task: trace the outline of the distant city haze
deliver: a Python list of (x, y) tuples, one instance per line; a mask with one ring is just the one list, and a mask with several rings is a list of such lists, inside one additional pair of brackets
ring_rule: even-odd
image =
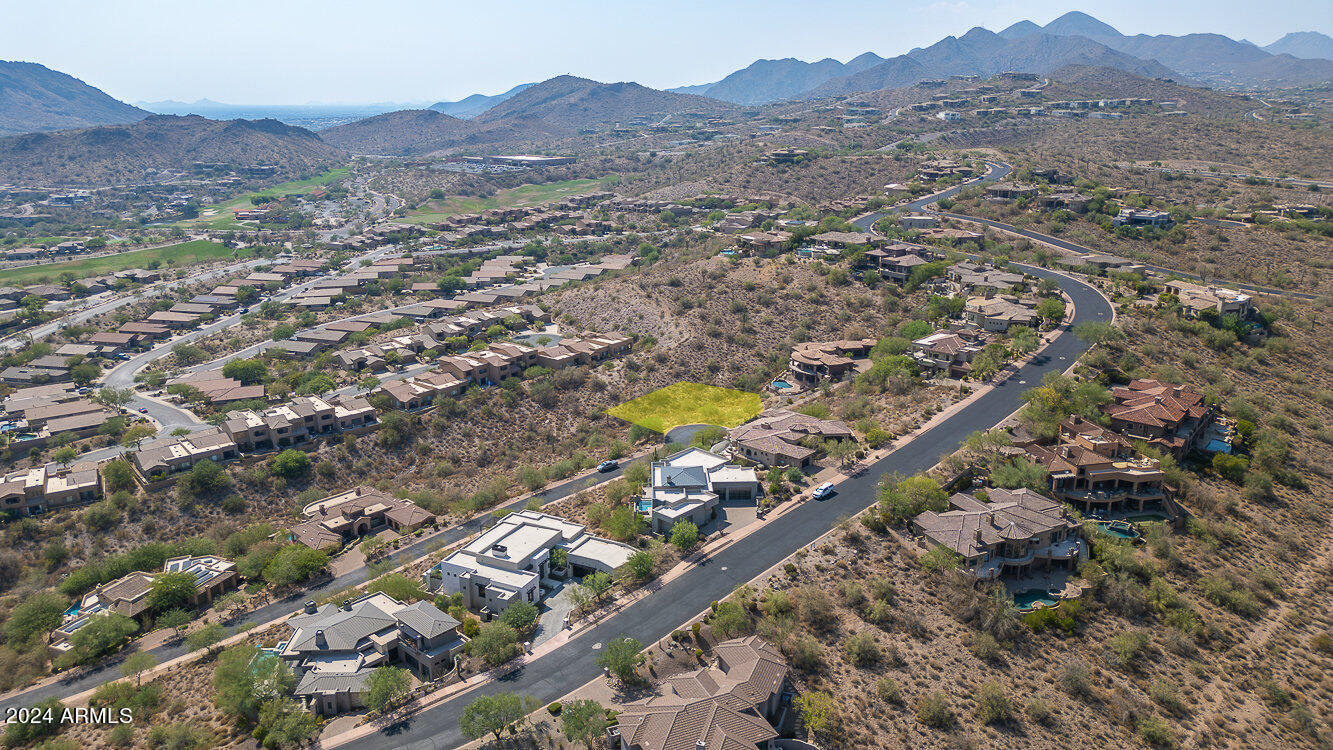
[(209, 100), (240, 104), (371, 103), (392, 102), (423, 105), (476, 93), (497, 94), (515, 85), (567, 73), (606, 82), (631, 80), (657, 88), (712, 82), (760, 58), (847, 59), (869, 50), (887, 58), (981, 25), (996, 32), (1024, 18), (1042, 25), (1070, 10), (1082, 10), (1128, 34), (1219, 33), (1265, 45), (1293, 30), (1333, 31), (1333, 3), (1326, 0), (1270, 0), (1262, 3), (1227, 0), (1056, 2), (777, 0), (641, 2), (635, 0), (459, 2), (455, 1), (235, 0), (224, 3), (133, 1), (3, 0), (0, 58), (36, 62), (73, 75), (123, 101)]

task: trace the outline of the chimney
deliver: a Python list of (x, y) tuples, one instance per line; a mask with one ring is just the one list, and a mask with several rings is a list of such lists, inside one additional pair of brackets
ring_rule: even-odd
[(317, 611), (317, 607), (316, 603), (312, 600), (306, 602), (304, 606), (304, 610), (305, 614), (315, 614)]
[(707, 750), (705, 742), (701, 739), (696, 742), (696, 750)]
[(352, 609), (352, 599), (347, 599), (342, 602), (341, 606), (341, 610), (350, 612)]
[(324, 630), (320, 629), (315, 631), (315, 646), (320, 649), (327, 648), (328, 645)]

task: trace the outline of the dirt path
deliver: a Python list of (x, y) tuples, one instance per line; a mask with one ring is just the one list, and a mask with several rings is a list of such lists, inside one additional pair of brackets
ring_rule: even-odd
[(1225, 679), (1214, 676), (1202, 692), (1198, 716), (1182, 744), (1183, 747), (1198, 747), (1198, 735), (1220, 714), (1235, 711), (1223, 702), (1227, 695), (1242, 692), (1226, 689), (1234, 686), (1233, 681), (1236, 677), (1251, 674), (1256, 665), (1256, 654), (1264, 653), (1268, 644), (1296, 602), (1305, 601), (1308, 590), (1321, 581), (1320, 571), (1326, 569), (1333, 560), (1333, 536), (1326, 536), (1318, 555), (1302, 568), (1297, 577), (1297, 585), (1288, 589), (1285, 597), (1278, 606), (1268, 610), (1262, 625), (1247, 636), (1236, 648), (1245, 649), (1248, 654), (1243, 668), (1225, 672)]

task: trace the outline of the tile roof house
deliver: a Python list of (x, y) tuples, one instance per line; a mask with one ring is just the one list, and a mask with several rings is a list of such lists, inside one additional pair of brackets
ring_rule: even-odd
[(1011, 296), (978, 297), (968, 297), (964, 309), (964, 314), (967, 321), (984, 331), (993, 332), (1006, 332), (1011, 326), (1018, 325), (1035, 327), (1039, 318), (1035, 310), (1035, 304), (1026, 304), (1024, 300)]
[(758, 417), (750, 422), (732, 429), (729, 435), (732, 454), (768, 466), (806, 467), (816, 451), (800, 444), (806, 437), (821, 440), (837, 440), (854, 439), (851, 429), (841, 420), (826, 420), (786, 410), (778, 410)]
[(779, 651), (757, 636), (719, 642), (714, 648), (716, 662), (707, 668), (666, 678), (658, 695), (626, 704), (617, 717), (617, 724), (608, 729), (608, 738), (614, 750), (752, 750), (758, 747), (771, 747), (770, 742), (779, 736), (775, 726), (782, 726), (786, 708), (781, 704), (790, 669)]
[(188, 470), (202, 460), (225, 461), (239, 457), (240, 449), (229, 434), (216, 426), (202, 431), (181, 436), (173, 436), (151, 440), (142, 444), (130, 456), (131, 464), (142, 480), (150, 481)]
[(754, 469), (728, 463), (727, 458), (698, 448), (687, 448), (651, 464), (649, 481), (643, 491), (642, 499), (649, 507), (649, 521), (652, 532), (666, 534), (680, 521), (690, 521), (701, 527), (714, 517), (719, 503), (727, 501), (757, 501), (762, 494), (762, 485)]
[(306, 506), (301, 513), (308, 519), (292, 527), (290, 531), (293, 540), (315, 549), (335, 548), (385, 527), (403, 535), (435, 521), (435, 516), (411, 501), (395, 497), (373, 488), (363, 485), (350, 490), (330, 496)]
[(1105, 515), (1110, 512), (1162, 508), (1166, 503), (1165, 475), (1158, 461), (1138, 455), (1128, 439), (1078, 415), (1063, 420), (1058, 429), (1058, 439), (1054, 445), (1031, 444), (1025, 447), (1029, 459), (1045, 468), (1050, 475), (1052, 493), (1057, 499), (1069, 503), (1087, 514)]
[(796, 344), (793, 348), (789, 363), (790, 372), (795, 379), (804, 384), (814, 384), (825, 378), (837, 379), (852, 371), (855, 366), (854, 359), (866, 357), (877, 342), (873, 339), (868, 339), (821, 342), (809, 342)]
[(1027, 577), (1035, 570), (1056, 567), (1072, 568), (1086, 551), (1080, 535), (1080, 524), (1070, 517), (1062, 504), (1026, 488), (1015, 490), (990, 488), (984, 501), (972, 494), (957, 493), (949, 498), (950, 509), (943, 512), (926, 511), (912, 520), (913, 529), (930, 544), (947, 547), (962, 557), (964, 570), (980, 579), (989, 580), (1004, 576)]
[(453, 553), (425, 573), (424, 582), (428, 591), (450, 595), (460, 592), (465, 606), (487, 618), (502, 612), (515, 601), (539, 602), (543, 595), (542, 581), (562, 573), (553, 569), (551, 550), (562, 549), (575, 576), (597, 571), (610, 573), (625, 564), (636, 550), (632, 547), (591, 535), (585, 526), (529, 509), (505, 515), (493, 526), (463, 548)]
[(379, 591), (337, 604), (318, 606), (312, 601), (285, 622), (294, 630), (277, 655), (291, 667), (298, 681), (293, 693), (306, 709), (321, 715), (331, 715), (364, 707), (370, 673), (382, 665), (403, 664), (421, 681), (435, 680), (449, 671), (468, 640), (458, 632), (459, 622), (426, 601), (405, 604)]
[(1145, 441), (1166, 451), (1177, 457), (1183, 456), (1195, 447), (1215, 417), (1214, 410), (1205, 404), (1203, 395), (1188, 386), (1167, 384), (1159, 380), (1133, 380), (1126, 386), (1112, 389), (1113, 403), (1103, 407), (1103, 412), (1110, 417), (1112, 429), (1132, 439)]
[(941, 331), (913, 341), (911, 355), (916, 362), (925, 370), (956, 378), (965, 378), (971, 373), (971, 358), (983, 349), (988, 342), (988, 338), (985, 334), (964, 330), (955, 331)]

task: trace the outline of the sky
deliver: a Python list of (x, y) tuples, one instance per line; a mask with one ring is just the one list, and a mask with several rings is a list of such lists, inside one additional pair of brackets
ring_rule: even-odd
[(605, 82), (631, 80), (657, 88), (711, 82), (760, 58), (848, 59), (869, 50), (888, 58), (980, 25), (996, 31), (1025, 18), (1042, 25), (1070, 10), (1082, 10), (1128, 34), (1219, 33), (1265, 45), (1292, 31), (1312, 30), (1333, 35), (1333, 3), (1328, 0), (1112, 0), (1071, 4), (1042, 0), (685, 0), (571, 0), (458, 2), (454, 0), (227, 0), (223, 3), (189, 0), (0, 0), (0, 59), (37, 62), (70, 74), (126, 102), (206, 99), (235, 104), (429, 102), (498, 93), (517, 84), (568, 73)]

